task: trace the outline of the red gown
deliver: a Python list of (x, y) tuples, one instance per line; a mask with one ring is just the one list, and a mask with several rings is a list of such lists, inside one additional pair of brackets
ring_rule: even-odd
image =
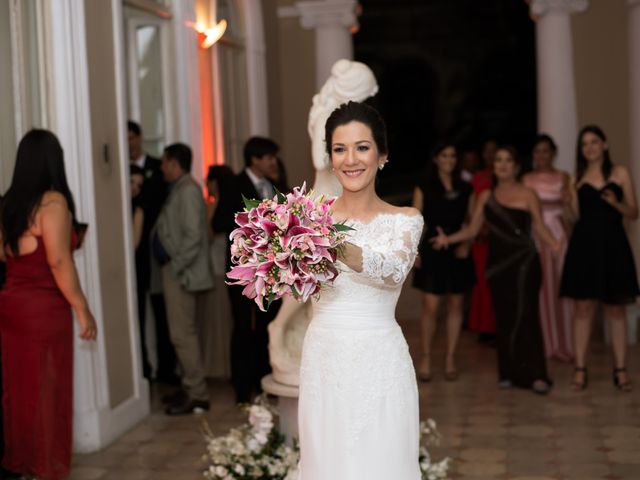
[[(485, 275), (488, 253), (488, 244), (485, 236), (483, 235), (472, 244), (471, 251), (476, 271), (476, 283), (472, 291), (471, 302), (469, 316), (469, 328), (473, 331), (483, 333), (496, 333), (496, 323), (494, 310), (492, 304), (490, 290)], [(492, 170), (483, 170), (474, 174), (471, 182), (476, 198), (483, 191), (492, 188)]]
[[(0, 336), (2, 357), (3, 403), (5, 448), (3, 467), (12, 471), (35, 476), (42, 480), (55, 480), (67, 477), (70, 469), (72, 440), (72, 396), (73, 328), (71, 308), (57, 286), (47, 261), (43, 238), (37, 237), (37, 247), (34, 252), (16, 257), (8, 257), (6, 283), (0, 295)], [(72, 244), (78, 243), (74, 235)]]

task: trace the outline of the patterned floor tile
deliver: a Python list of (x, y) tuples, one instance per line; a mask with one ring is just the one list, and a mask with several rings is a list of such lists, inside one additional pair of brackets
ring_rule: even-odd
[[(444, 337), (440, 332), (436, 338), (433, 369), (436, 374), (432, 382), (419, 385), (421, 418), (435, 418), (443, 438), (441, 445), (431, 449), (435, 461), (449, 455), (455, 460), (450, 480), (640, 480), (640, 395), (626, 395), (615, 390), (611, 383), (610, 348), (594, 341), (589, 367), (590, 385), (584, 392), (572, 392), (569, 387), (572, 371), (571, 365), (549, 362), (550, 373), (556, 384), (548, 396), (540, 397), (527, 390), (514, 389), (505, 391), (497, 388), (495, 350), (478, 344), (473, 333), (464, 332), (461, 338), (458, 359), (460, 379), (454, 383), (443, 380)], [(202, 417), (168, 417), (163, 414), (159, 397), (169, 390), (152, 387), (152, 414), (102, 452), (74, 456), (70, 480), (203, 480), (205, 443), (201, 433), (202, 421), (207, 420), (215, 434), (221, 434), (245, 421), (245, 414), (234, 407), (232, 390), (227, 381), (214, 381), (210, 383), (211, 410)], [(417, 310), (409, 305), (420, 305), (416, 293), (408, 289), (401, 296), (400, 322), (415, 360), (421, 356)], [(640, 387), (640, 347), (635, 346), (629, 349), (629, 370), (633, 381)]]

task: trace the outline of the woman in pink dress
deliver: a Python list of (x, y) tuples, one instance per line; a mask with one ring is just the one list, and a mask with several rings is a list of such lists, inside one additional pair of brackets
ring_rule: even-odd
[(541, 134), (536, 138), (532, 153), (534, 170), (523, 177), (523, 184), (535, 190), (541, 200), (544, 222), (561, 244), (560, 253), (554, 253), (543, 243), (536, 238), (543, 274), (540, 295), (540, 317), (546, 356), (563, 361), (573, 360), (572, 307), (570, 300), (559, 297), (560, 282), (567, 245), (568, 229), (565, 212), (565, 201), (569, 177), (567, 173), (554, 168), (553, 161), (557, 151), (556, 143), (549, 135)]

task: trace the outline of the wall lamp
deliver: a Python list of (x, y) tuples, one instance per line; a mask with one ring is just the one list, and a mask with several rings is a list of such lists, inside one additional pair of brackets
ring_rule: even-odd
[(211, 28), (206, 28), (204, 24), (198, 23), (195, 27), (195, 29), (198, 34), (198, 41), (201, 48), (206, 49), (210, 48), (213, 45), (222, 37), (226, 30), (227, 26), (227, 22), (225, 19), (221, 19), (216, 25)]

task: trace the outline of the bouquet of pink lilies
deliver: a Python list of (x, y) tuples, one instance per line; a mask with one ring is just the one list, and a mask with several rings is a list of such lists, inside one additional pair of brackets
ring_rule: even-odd
[(290, 294), (301, 303), (319, 293), (323, 285), (331, 284), (339, 274), (335, 264), (339, 247), (346, 241), (345, 232), (352, 229), (342, 223), (334, 223), (329, 210), (335, 200), (322, 197), (314, 200), (304, 184), (286, 195), (279, 192), (273, 198), (260, 201), (243, 198), (245, 205), (245, 210), (236, 214), (235, 220), (238, 226), (230, 235), (232, 268), (227, 274), (231, 284), (245, 286), (242, 294), (254, 301), (263, 312), (273, 301)]

